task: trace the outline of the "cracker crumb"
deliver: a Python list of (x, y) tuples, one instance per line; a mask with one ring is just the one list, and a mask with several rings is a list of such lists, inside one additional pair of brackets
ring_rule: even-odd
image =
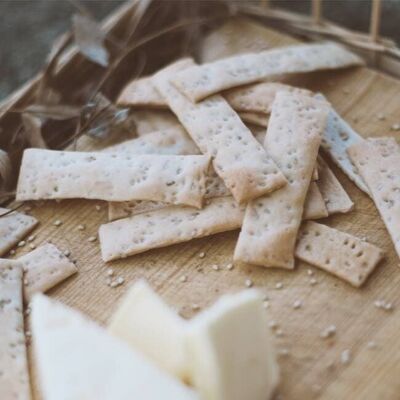
[(70, 250), (65, 250), (64, 253), (65, 256), (68, 257), (69, 257), (71, 253)]
[(117, 281), (112, 281), (109, 286), (112, 288), (114, 288), (118, 286), (118, 285)]
[(293, 308), (296, 309), (300, 309), (302, 307), (303, 303), (301, 300), (296, 300), (293, 304)]
[(341, 354), (341, 363), (344, 365), (346, 365), (350, 363), (351, 357), (351, 353), (349, 349), (345, 349)]
[(374, 302), (374, 306), (379, 309), (381, 309), (387, 311), (392, 311), (394, 308), (393, 304), (389, 302), (387, 302), (383, 300), (377, 300)]
[(212, 269), (216, 271), (219, 271), (219, 266), (215, 264), (213, 266), (212, 264)]
[(57, 227), (61, 226), (62, 225), (62, 221), (58, 219), (55, 221), (54, 221), (53, 225)]
[(199, 252), (199, 258), (204, 258), (205, 256), (205, 252), (201, 252), (200, 254)]
[(37, 246), (33, 243), (30, 243), (29, 246), (30, 249), (34, 250), (36, 247)]
[(234, 267), (235, 266), (231, 263), (228, 263), (226, 267), (227, 270), (232, 270)]
[(26, 242), (24, 240), (20, 241), (17, 245), (18, 247), (22, 247), (25, 246)]
[(36, 236), (37, 235), (30, 235), (27, 240), (29, 242), (31, 242), (35, 240)]
[(95, 242), (97, 239), (97, 237), (95, 236), (90, 236), (88, 239), (89, 242)]
[(310, 269), (309, 270), (308, 268), (307, 273), (309, 276), (313, 276), (314, 275), (314, 271)]
[(78, 225), (77, 229), (81, 231), (85, 229), (85, 225), (79, 224), (81, 225)]
[(284, 332), (280, 329), (277, 329), (275, 332), (275, 333), (277, 337), (281, 337), (284, 336)]
[(108, 268), (106, 272), (107, 275), (109, 276), (113, 276), (114, 274), (114, 270), (112, 268)]
[(277, 284), (276, 282), (275, 288), (279, 290), (283, 288), (283, 283), (282, 282), (278, 282)]
[(251, 288), (253, 285), (254, 284), (252, 280), (250, 279), (246, 279), (245, 284), (245, 285), (247, 288)]
[(180, 281), (183, 283), (187, 282), (188, 279), (186, 275), (184, 275), (180, 277)]
[(330, 337), (334, 336), (335, 335), (337, 330), (335, 325), (330, 325), (320, 333), (320, 337), (324, 339)]
[(118, 277), (116, 281), (118, 285), (122, 285), (125, 281), (126, 280), (122, 277)]

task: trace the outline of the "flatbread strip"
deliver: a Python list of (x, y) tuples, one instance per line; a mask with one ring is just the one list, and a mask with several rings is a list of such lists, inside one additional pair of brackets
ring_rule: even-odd
[(209, 200), (203, 209), (197, 210), (190, 207), (182, 207), (172, 206), (105, 224), (100, 226), (99, 234), (102, 257), (104, 261), (109, 261), (140, 253), (152, 249), (166, 246), (222, 232), (236, 229), (241, 226), (244, 213), (244, 208), (236, 204), (232, 197), (222, 197)]
[(168, 67), (156, 74), (153, 81), (158, 89), (189, 134), (203, 153), (212, 156), (214, 168), (232, 194), (236, 201), (241, 203), (277, 189), (286, 183), (286, 179), (262, 147), (228, 104), (221, 96), (215, 96), (198, 104), (193, 104), (180, 93), (169, 81), (170, 77), (179, 71), (193, 64), (192, 60), (184, 59)]
[[(367, 194), (369, 194), (368, 188), (347, 154), (347, 149), (354, 144), (362, 141), (363, 139), (359, 134), (355, 132), (347, 122), (342, 118), (338, 114), (332, 107), (328, 116), (327, 124), (322, 141), (321, 146), (326, 153), (330, 156), (332, 160), (347, 176), (351, 180), (355, 183), (357, 187)], [(315, 98), (326, 99), (320, 93)]]
[(38, 222), (34, 217), (23, 214), (15, 211), (6, 215), (5, 214), (11, 210), (4, 208), (0, 208), (0, 256), (5, 254), (30, 232), (37, 226)]
[(185, 204), (200, 207), (205, 193), (205, 179), (209, 164), (209, 157), (201, 155), (185, 156), (137, 155), (133, 156), (124, 153), (86, 152), (68, 152), (37, 149), (27, 149), (24, 153), (17, 188), (17, 193), (16, 197), (18, 201), (29, 200), (76, 198), (97, 199), (109, 201), (144, 200), (163, 201), (174, 204)]
[(304, 204), (303, 217), (302, 215), (303, 220), (310, 220), (322, 218), (327, 217), (329, 214), (324, 200), (316, 182), (311, 182), (308, 190), (306, 198)]
[(48, 243), (19, 258), (18, 261), (22, 264), (24, 272), (24, 298), (26, 302), (29, 302), (35, 293), (43, 293), (77, 272), (77, 269), (74, 263), (69, 260), (57, 247), (50, 243)]
[(318, 70), (335, 69), (364, 64), (362, 59), (339, 45), (332, 43), (316, 43), (283, 47), (262, 52), (234, 56), (198, 66), (193, 66), (176, 74), (171, 81), (185, 96), (195, 102), (226, 89), (263, 80), (278, 75), (284, 74), (310, 72)]
[(398, 255), (400, 256), (400, 148), (395, 139), (389, 138), (369, 139), (352, 145), (348, 150), (349, 155), (366, 183), (372, 195), (375, 204), (382, 218), (391, 237)]
[(283, 188), (269, 195), (250, 202), (247, 206), (242, 228), (234, 253), (234, 260), (269, 267), (280, 267), (290, 269), (294, 268), (294, 252), (297, 233), (301, 222), (305, 200), (310, 183), (327, 117), (327, 109), (325, 104), (308, 96), (284, 92), (279, 92), (276, 96), (264, 145), (266, 149), (290, 182)]
[(31, 399), (27, 358), (25, 341), (23, 312), (22, 275), (23, 273), (22, 266), (19, 262), (0, 259), (0, 398), (6, 400), (27, 400)]
[(296, 257), (328, 272), (348, 282), (355, 287), (360, 287), (365, 281), (383, 257), (383, 251), (379, 248), (360, 239), (351, 235), (312, 221), (308, 221), (303, 224), (299, 232), (298, 241), (296, 248)]
[(321, 193), (326, 204), (327, 212), (328, 210), (329, 215), (337, 213), (346, 213), (350, 211), (355, 207), (353, 202), (341, 184), (327, 164), (321, 157), (318, 158), (319, 170), (319, 178), (317, 182), (318, 187)]

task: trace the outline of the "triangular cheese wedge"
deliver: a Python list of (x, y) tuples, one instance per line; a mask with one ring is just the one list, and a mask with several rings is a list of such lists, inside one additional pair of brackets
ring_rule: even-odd
[(275, 358), (274, 349), (269, 334), (265, 311), (262, 306), (262, 295), (254, 290), (247, 290), (241, 293), (222, 297), (215, 305), (201, 314), (193, 320), (187, 339), (188, 352), (194, 384), (199, 391), (202, 398), (209, 400), (264, 400), (269, 399), (276, 388), (279, 378), (279, 371)]
[(100, 327), (77, 312), (42, 295), (35, 295), (32, 301), (32, 326), (35, 356), (43, 398), (49, 400), (158, 400), (162, 399), (181, 400), (199, 399), (197, 395), (190, 389), (158, 369), (139, 354), (135, 352), (127, 345), (110, 335)]
[(187, 380), (187, 363), (185, 355), (184, 338), (186, 330), (187, 322), (179, 316), (170, 308), (163, 301), (151, 288), (145, 281), (139, 281), (129, 290), (113, 317), (109, 325), (109, 332), (119, 338), (123, 340), (133, 348), (141, 352), (153, 361), (160, 367), (172, 374), (182, 379)]

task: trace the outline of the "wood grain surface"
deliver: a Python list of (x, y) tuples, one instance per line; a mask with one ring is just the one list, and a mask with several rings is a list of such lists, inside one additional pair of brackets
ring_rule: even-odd
[[(75, 308), (102, 324), (106, 324), (118, 301), (132, 283), (144, 277), (167, 303), (178, 309), (183, 316), (189, 318), (194, 314), (190, 306), (195, 303), (204, 309), (223, 294), (245, 289), (245, 279), (250, 279), (268, 295), (270, 307), (266, 310), (270, 319), (276, 321), (283, 334), (275, 339), (277, 349), (288, 349), (289, 355), (279, 357), (282, 375), (278, 398), (283, 400), (332, 399), (394, 400), (400, 398), (400, 275), (399, 260), (394, 251), (392, 243), (372, 201), (330, 163), (332, 168), (355, 203), (355, 210), (349, 214), (332, 216), (321, 222), (367, 240), (385, 249), (386, 257), (362, 289), (356, 289), (334, 277), (300, 262), (293, 271), (237, 265), (230, 272), (225, 266), (231, 262), (238, 231), (231, 232), (151, 251), (122, 260), (105, 264), (100, 257), (99, 242), (88, 242), (89, 237), (97, 234), (98, 226), (108, 220), (106, 203), (82, 200), (30, 203), (31, 213), (41, 222), (36, 231), (36, 245), (50, 241), (62, 249), (71, 250), (71, 258), (77, 261), (79, 273), (49, 292), (50, 296)], [(290, 79), (291, 83), (324, 93), (343, 117), (364, 137), (395, 136), (396, 132), (389, 128), (400, 121), (400, 82), (367, 68), (356, 68), (342, 71), (316, 73)], [(114, 268), (116, 276), (125, 278), (124, 285), (111, 289), (106, 283), (108, 267)], [(373, 301), (381, 299), (393, 303), (396, 308), (391, 312), (376, 308)], [(294, 40), (274, 33), (271, 37), (271, 46), (281, 45)], [(337, 334), (327, 339), (320, 338), (320, 333), (331, 324), (336, 325)], [(347, 349), (351, 352), (350, 362), (344, 366), (340, 359), (341, 353)], [(32, 367), (32, 378), (35, 394), (35, 399), (39, 399), (35, 371)], [(318, 284), (311, 286), (307, 269), (311, 269)], [(299, 299), (304, 303), (300, 309), (293, 309), (292, 304)], [(16, 251), (18, 256), (28, 251), (27, 246)], [(367, 344), (371, 341), (376, 342), (376, 348), (370, 349)], [(283, 289), (274, 288), (279, 281), (283, 283)], [(58, 219), (64, 223), (58, 227), (53, 224)], [(179, 280), (182, 275), (188, 276), (186, 283)], [(80, 224), (87, 225), (85, 230), (77, 230)], [(221, 268), (217, 271), (212, 268), (215, 263)], [(200, 252), (206, 253), (204, 258), (199, 257)]]

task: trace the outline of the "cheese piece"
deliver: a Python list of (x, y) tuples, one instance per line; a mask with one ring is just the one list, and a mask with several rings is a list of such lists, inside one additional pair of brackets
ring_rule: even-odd
[(266, 400), (271, 397), (279, 381), (279, 371), (275, 358), (275, 353), (268, 330), (266, 313), (262, 306), (262, 294), (254, 290), (247, 290), (241, 293), (222, 297), (215, 305), (192, 320), (187, 339), (188, 357), (194, 384), (203, 399), (212, 400)]
[(128, 292), (117, 310), (113, 315), (108, 328), (110, 333), (129, 344), (132, 348), (142, 353), (153, 361), (157, 365), (171, 374), (183, 379), (187, 379), (187, 364), (185, 356), (184, 339), (184, 335), (186, 331), (186, 322), (164, 303), (161, 298), (157, 295), (145, 281), (138, 281)]
[(129, 346), (110, 335), (103, 329), (82, 315), (60, 303), (51, 300), (43, 295), (35, 295), (32, 301), (32, 328), (35, 357), (41, 391), (45, 400), (130, 400), (134, 399), (153, 400), (191, 400), (198, 399), (197, 395), (189, 388), (160, 370), (140, 354), (132, 350)]

